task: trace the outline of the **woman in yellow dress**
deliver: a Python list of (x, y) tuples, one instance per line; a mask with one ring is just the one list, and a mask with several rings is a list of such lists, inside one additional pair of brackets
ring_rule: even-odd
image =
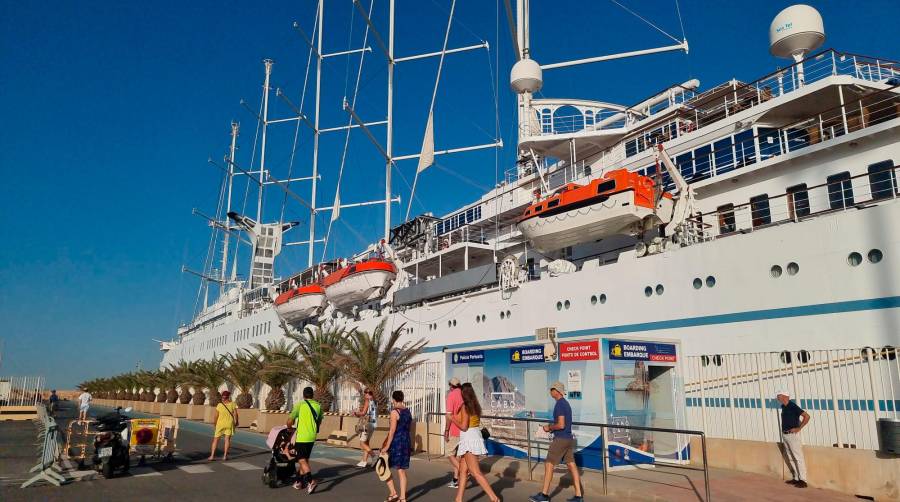
[(221, 393), (221, 402), (216, 405), (215, 414), (213, 420), (215, 424), (214, 435), (211, 446), (211, 453), (208, 459), (210, 461), (214, 461), (219, 438), (220, 436), (224, 436), (224, 444), (222, 460), (227, 460), (231, 439), (234, 433), (235, 428), (239, 426), (238, 415), (235, 404), (230, 399), (230, 391), (226, 390)]

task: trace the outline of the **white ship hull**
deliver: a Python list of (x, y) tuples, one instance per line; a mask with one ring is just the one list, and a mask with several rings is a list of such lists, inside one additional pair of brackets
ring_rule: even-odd
[(631, 191), (613, 194), (607, 200), (583, 207), (544, 217), (537, 216), (518, 223), (518, 228), (537, 250), (550, 251), (560, 249), (581, 243), (594, 241), (614, 235), (625, 234), (635, 234), (639, 232), (645, 219), (649, 218), (654, 224), (667, 223), (670, 219), (672, 211), (672, 200), (665, 198), (661, 199), (658, 211), (634, 204), (634, 196)]
[(369, 270), (352, 274), (331, 285), (325, 286), (325, 293), (328, 301), (334, 304), (336, 308), (343, 309), (355, 305), (359, 305), (382, 297), (389, 287), (396, 274), (392, 272), (383, 270)]

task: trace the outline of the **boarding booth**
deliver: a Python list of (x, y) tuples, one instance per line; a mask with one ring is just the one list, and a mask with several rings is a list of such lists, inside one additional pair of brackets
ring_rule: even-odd
[[(557, 380), (564, 384), (575, 422), (609, 424), (606, 428), (591, 426), (577, 426), (572, 429), (577, 441), (576, 461), (584, 467), (599, 469), (604, 467), (604, 430), (606, 434), (606, 466), (617, 468), (666, 462), (687, 462), (689, 438), (681, 434), (634, 430), (628, 427), (645, 427), (684, 429), (685, 421), (680, 348), (678, 341), (659, 338), (594, 337), (562, 338), (524, 344), (492, 344), (445, 351), (446, 378), (458, 377), (462, 382), (471, 382), (481, 401), (484, 416), (509, 417), (484, 421), (492, 436), (487, 442), (490, 453), (521, 458), (543, 459), (551, 437), (540, 426), (550, 420), (555, 403), (548, 390)], [(524, 422), (521, 418), (538, 418), (541, 422)]]

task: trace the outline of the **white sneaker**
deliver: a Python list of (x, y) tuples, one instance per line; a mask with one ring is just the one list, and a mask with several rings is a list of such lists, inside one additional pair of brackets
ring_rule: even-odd
[(361, 461), (356, 464), (357, 467), (364, 468), (368, 466), (367, 462), (365, 461)]

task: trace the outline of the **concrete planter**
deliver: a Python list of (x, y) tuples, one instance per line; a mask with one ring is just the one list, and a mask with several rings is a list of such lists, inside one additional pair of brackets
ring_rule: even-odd
[(206, 405), (204, 411), (203, 418), (203, 422), (213, 424), (216, 410), (216, 407)]
[(186, 406), (188, 406), (185, 418), (192, 420), (203, 420), (204, 409), (207, 407), (204, 405), (195, 405), (191, 404)]
[(156, 402), (151, 402), (149, 407), (148, 412), (152, 414), (160, 414), (161, 407), (162, 403)]
[(162, 416), (172, 416), (175, 404), (176, 403), (159, 403), (159, 414)]
[(172, 416), (178, 418), (187, 418), (188, 407), (193, 405), (188, 404), (174, 403), (172, 411)]
[(248, 428), (254, 420), (258, 420), (259, 414), (259, 410), (254, 408), (247, 409), (238, 409), (237, 412), (238, 412), (239, 426), (241, 428)]
[(285, 425), (289, 417), (288, 411), (272, 411), (264, 410), (259, 412), (257, 420), (258, 425), (257, 430), (262, 433), (267, 434), (274, 426)]

